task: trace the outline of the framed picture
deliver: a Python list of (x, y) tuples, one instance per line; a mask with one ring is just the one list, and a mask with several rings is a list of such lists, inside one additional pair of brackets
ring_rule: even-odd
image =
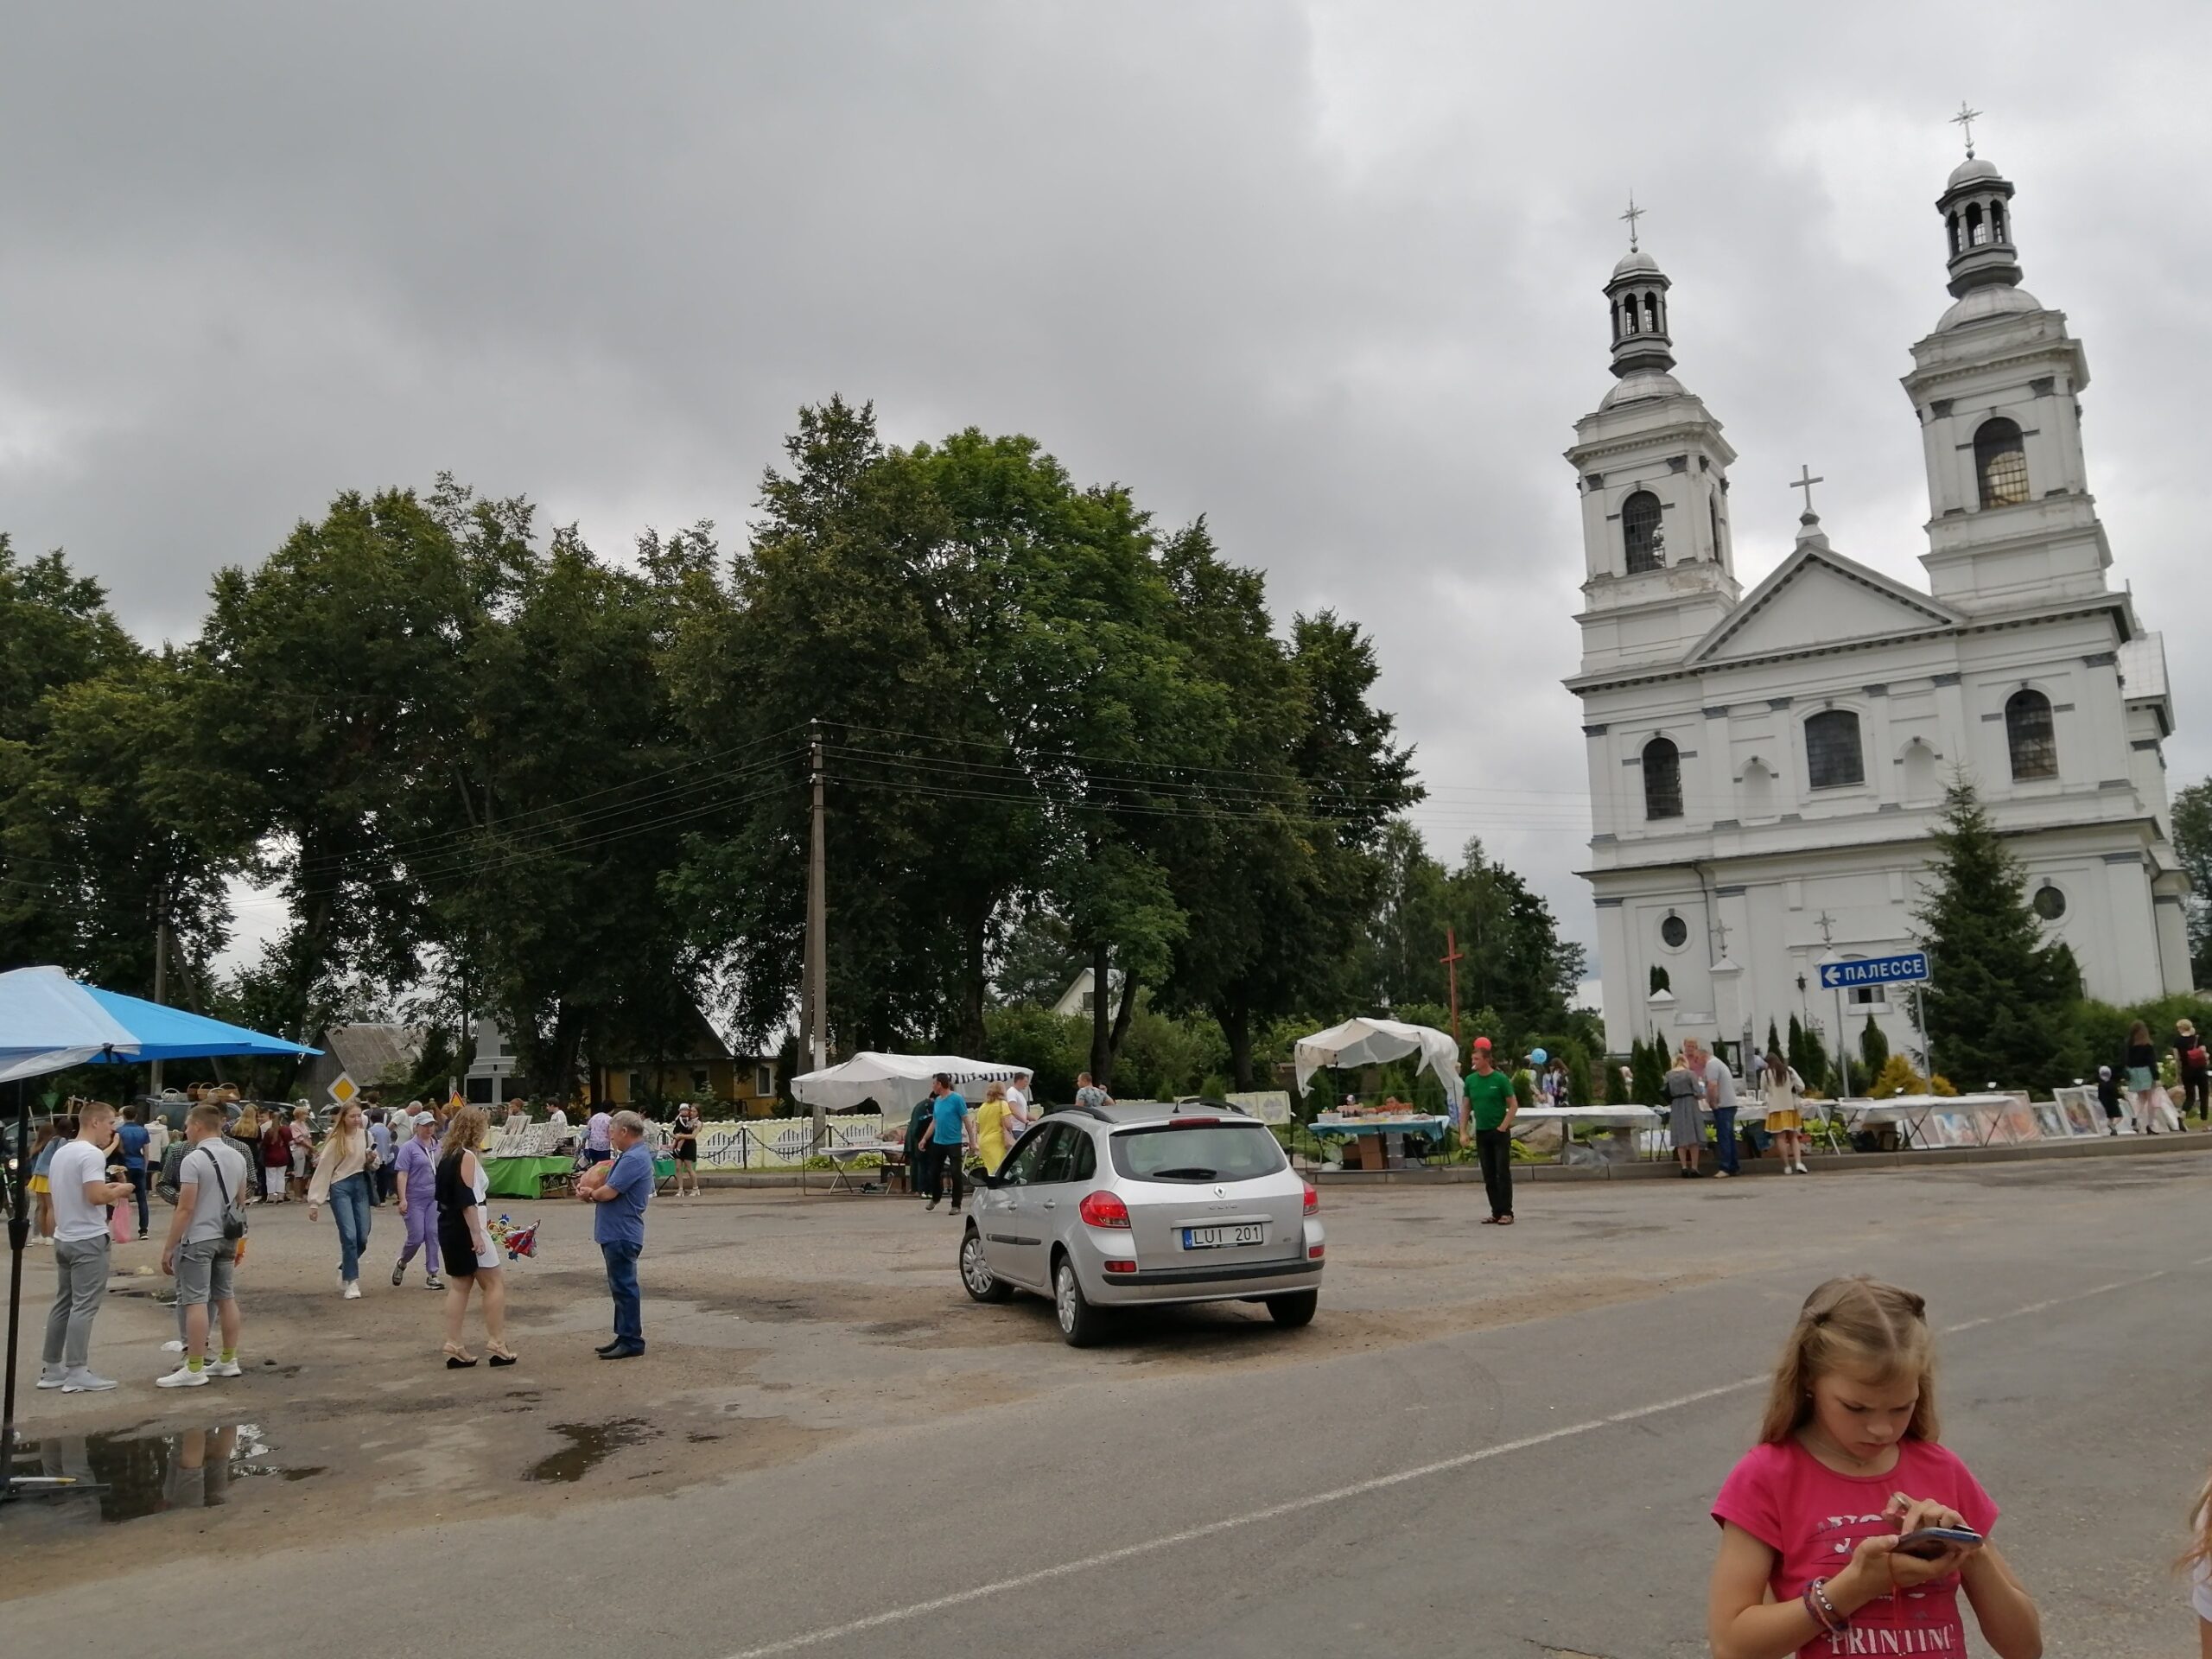
[(2074, 1136), (2094, 1136), (2103, 1132), (2101, 1109), (2086, 1089), (2068, 1088), (2054, 1090), (2056, 1102), (2061, 1107), (2070, 1134)]
[(1978, 1114), (1966, 1110), (1950, 1110), (1931, 1114), (1933, 1119), (1942, 1125), (1944, 1138), (1942, 1144), (1953, 1147), (1977, 1147), (1982, 1144), (1984, 1126)]
[(2043, 1126), (2031, 1104), (2026, 1098), (2015, 1096), (1998, 1113), (1998, 1125), (1993, 1141), (1998, 1143), (2008, 1141), (2016, 1143), (2040, 1140), (2044, 1133)]
[(2056, 1100), (2035, 1103), (2032, 1115), (2043, 1138), (2062, 1139), (2069, 1136), (2074, 1132), (2068, 1122), (2063, 1106)]

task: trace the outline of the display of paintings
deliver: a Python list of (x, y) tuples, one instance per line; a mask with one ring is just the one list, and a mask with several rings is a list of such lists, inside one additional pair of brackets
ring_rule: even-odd
[[(2030, 1101), (2024, 1096), (2014, 1096), (1999, 1113), (1996, 1132), (1993, 1137), (1993, 1143), (2031, 1141), (2044, 1138), (2044, 1127)], [(2060, 1132), (2063, 1134), (2062, 1116)]]
[(2033, 1109), (2033, 1115), (2042, 1136), (2045, 1138), (2058, 1139), (2068, 1137), (2074, 1133), (2068, 1121), (2064, 1107), (2059, 1101), (2037, 1103)]

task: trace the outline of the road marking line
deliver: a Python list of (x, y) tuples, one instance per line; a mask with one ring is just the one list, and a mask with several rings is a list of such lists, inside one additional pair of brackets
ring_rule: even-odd
[[(1762, 1373), (1618, 1413), (1484, 1447), (1033, 1571), (742, 1650), (728, 1659), (766, 1659), (1035, 1586), (1427, 1478), (1581, 1434), (1637, 1421), (1769, 1383), (1771, 1376)], [(2053, 1308), (2162, 1280), (2176, 1271), (2169, 1268), (1943, 1327), (1938, 1334), (1950, 1335), (2046, 1312)], [(2189, 1263), (2191, 1268), (2212, 1264), (2212, 1255)]]

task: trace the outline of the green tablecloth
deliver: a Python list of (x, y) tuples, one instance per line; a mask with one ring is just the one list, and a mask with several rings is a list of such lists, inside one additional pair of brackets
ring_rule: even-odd
[[(488, 1196), (536, 1198), (539, 1196), (541, 1179), (547, 1175), (566, 1174), (573, 1166), (573, 1158), (567, 1155), (542, 1157), (484, 1158)], [(656, 1180), (666, 1179), (674, 1173), (673, 1160), (657, 1157), (654, 1163)]]

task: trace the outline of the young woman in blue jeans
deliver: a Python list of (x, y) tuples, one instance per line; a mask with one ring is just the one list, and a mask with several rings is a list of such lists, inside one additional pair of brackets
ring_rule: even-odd
[(327, 1199), (333, 1210), (340, 1246), (341, 1290), (345, 1300), (359, 1299), (359, 1265), (369, 1239), (372, 1195), (371, 1192), (371, 1149), (363, 1108), (354, 1103), (343, 1107), (317, 1154), (315, 1173), (308, 1193), (310, 1223), (317, 1219), (321, 1205)]

